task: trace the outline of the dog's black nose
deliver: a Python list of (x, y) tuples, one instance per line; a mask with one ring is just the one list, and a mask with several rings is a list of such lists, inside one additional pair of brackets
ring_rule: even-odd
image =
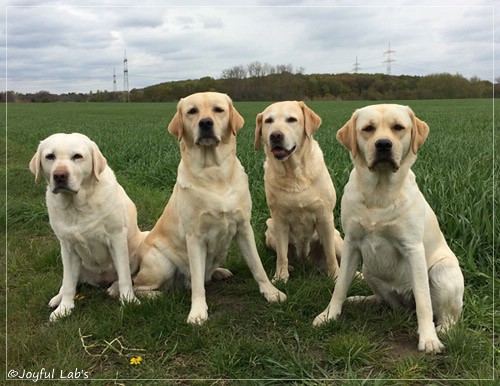
[(213, 128), (213, 124), (214, 124), (213, 120), (210, 118), (204, 118), (199, 121), (199, 128), (202, 130), (209, 130)]
[(376, 147), (377, 151), (386, 152), (391, 150), (393, 145), (391, 140), (385, 139), (380, 139), (375, 142), (375, 149)]
[(270, 138), (271, 142), (276, 143), (278, 143), (282, 141), (284, 137), (284, 135), (283, 133), (279, 131), (275, 131), (270, 134)]
[(69, 173), (66, 171), (57, 171), (53, 173), (53, 175), (54, 181), (59, 184), (64, 183), (66, 183), (69, 177)]

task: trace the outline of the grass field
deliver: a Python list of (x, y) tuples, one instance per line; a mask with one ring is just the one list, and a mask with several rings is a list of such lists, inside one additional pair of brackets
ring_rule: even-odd
[[(493, 321), (498, 312), (499, 266), (495, 258), (495, 239), (500, 233), (499, 221), (494, 221), (494, 199), (498, 203), (499, 184), (492, 171), (500, 169), (498, 154), (494, 160), (494, 146), (498, 149), (499, 135), (494, 136), (493, 105), (492, 100), (437, 100), (433, 101), (404, 101), (432, 128), (414, 168), (421, 189), (438, 216), (445, 237), (459, 258), (466, 284), (464, 309), (461, 320), (453, 330), (442, 338), (447, 350), (440, 356), (417, 352), (416, 316), (410, 312), (397, 312), (383, 306), (347, 305), (340, 320), (318, 328), (312, 327), (312, 320), (328, 305), (334, 282), (309, 264), (297, 264), (288, 283), (279, 286), (289, 297), (283, 304), (269, 304), (259, 295), (257, 286), (235, 247), (225, 264), (235, 275), (227, 281), (210, 283), (206, 288), (210, 319), (202, 326), (192, 326), (185, 323), (190, 305), (190, 293), (176, 288), (157, 300), (144, 300), (140, 306), (120, 306), (102, 290), (83, 285), (78, 292), (81, 296), (71, 317), (49, 325), (48, 301), (58, 291), (62, 277), (59, 245), (50, 227), (44, 200), (45, 184), (36, 185), (27, 166), (40, 140), (55, 132), (83, 132), (98, 144), (121, 183), (138, 208), (138, 219), (141, 229), (150, 229), (161, 213), (175, 183), (179, 154), (177, 141), (167, 133), (166, 126), (175, 111), (175, 104), (10, 104), (7, 110), (7, 132), (1, 151), (7, 150), (7, 203), (6, 207), (7, 232), (1, 236), (6, 242), (6, 282), (4, 315), (6, 319), (5, 358), (2, 362), (7, 378), (35, 377), (76, 378), (79, 385), (86, 376), (99, 384), (163, 384), (162, 380), (184, 379), (183, 385), (198, 379), (200, 384), (251, 384), (276, 384), (291, 379), (297, 384), (341, 384), (412, 385), (495, 384), (498, 374), (499, 339)], [(268, 215), (263, 186), (263, 151), (253, 151), (255, 117), (268, 103), (236, 103), (234, 103), (247, 122), (238, 135), (238, 155), (249, 176), (253, 204), (252, 219), (260, 255), (269, 276), (274, 273), (275, 256), (264, 244), (265, 221)], [(310, 106), (323, 118), (323, 124), (315, 136), (322, 148), (340, 200), (351, 166), (347, 151), (336, 141), (335, 134), (356, 108), (369, 104), (365, 102), (310, 102)], [(350, 294), (369, 294), (369, 288), (358, 279), (351, 287)], [(142, 363), (134, 365), (129, 362), (140, 355)], [(336, 222), (340, 229), (339, 212), (336, 208)], [(20, 384), (32, 384), (27, 378)]]

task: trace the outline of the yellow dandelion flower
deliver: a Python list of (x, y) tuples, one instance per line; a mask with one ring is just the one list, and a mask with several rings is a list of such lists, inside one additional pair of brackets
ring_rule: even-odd
[(133, 365), (139, 365), (142, 361), (143, 360), (141, 356), (137, 356), (139, 357), (132, 357), (130, 360), (130, 364)]

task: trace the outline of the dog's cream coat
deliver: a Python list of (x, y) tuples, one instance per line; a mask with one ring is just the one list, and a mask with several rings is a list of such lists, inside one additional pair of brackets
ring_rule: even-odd
[(63, 281), (59, 293), (50, 300), (49, 307), (57, 307), (50, 315), (51, 322), (70, 313), (74, 306), (74, 299), (77, 283), (81, 282), (93, 285), (105, 285), (114, 284), (107, 290), (111, 296), (120, 296), (121, 301), (137, 301), (132, 288), (131, 274), (138, 269), (137, 250), (146, 233), (140, 231), (137, 224), (136, 207), (119, 184), (97, 145), (86, 136), (78, 133), (68, 134), (59, 133), (50, 136), (41, 142), (29, 165), (37, 183), (44, 176), (47, 182), (46, 201), (51, 226), (60, 242), (63, 267)]
[(384, 300), (394, 307), (415, 305), (418, 323), (419, 342), (418, 349), (427, 352), (441, 352), (443, 348), (436, 331), (446, 331), (459, 317), (463, 304), (464, 280), (457, 258), (448, 246), (440, 229), (437, 218), (417, 186), (415, 175), (410, 169), (416, 159), (417, 151), (426, 139), (429, 129), (428, 125), (416, 117), (410, 107), (398, 105), (374, 105), (357, 110), (349, 121), (337, 132), (337, 138), (350, 152), (354, 167), (344, 191), (341, 204), (341, 218), (345, 237), (339, 276), (329, 306), (313, 321), (316, 326), (330, 319), (338, 318), (357, 267), (362, 257), (364, 278), (375, 294), (368, 297), (357, 296), (349, 299), (356, 301), (367, 300), (379, 302)]
[(323, 158), (323, 154), (318, 144), (312, 135), (320, 126), (321, 118), (311, 109), (302, 102), (292, 101), (282, 101), (269, 106), (256, 117), (255, 148), (259, 149), (263, 140), (265, 146), (266, 160), (264, 166), (264, 176), (266, 197), (271, 216), (267, 221), (266, 244), (277, 252), (275, 280), (287, 281), (289, 277), (288, 255), (302, 259), (311, 258), (321, 264), (333, 277), (337, 276), (341, 250), (343, 241), (334, 224), (333, 210), (336, 202), (336, 195), (333, 183)]
[(204, 284), (212, 278), (221, 279), (232, 275), (227, 269), (220, 268), (226, 257), (231, 241), (235, 239), (262, 293), (269, 302), (284, 301), (287, 297), (272, 285), (263, 268), (255, 243), (253, 230), (250, 223), (251, 203), (247, 176), (236, 155), (236, 134), (243, 126), (244, 120), (234, 107), (230, 98), (224, 94), (209, 92), (193, 94), (179, 101), (177, 111), (167, 129), (180, 141), (181, 161), (178, 168), (177, 182), (163, 213), (141, 247), (140, 253), (142, 260), (139, 272), (133, 283), (138, 290), (147, 293), (171, 285), (176, 277), (182, 277), (192, 288), (192, 303), (187, 322), (193, 324), (201, 324), (209, 317)]

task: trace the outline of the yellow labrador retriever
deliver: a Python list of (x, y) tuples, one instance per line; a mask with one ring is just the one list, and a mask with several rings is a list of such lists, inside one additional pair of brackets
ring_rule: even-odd
[(47, 182), (46, 201), (51, 226), (60, 242), (63, 271), (63, 280), (59, 293), (50, 300), (49, 307), (57, 307), (50, 315), (51, 322), (69, 314), (74, 307), (74, 298), (78, 282), (87, 283), (97, 286), (112, 284), (107, 291), (112, 296), (119, 296), (121, 301), (137, 302), (132, 285), (131, 274), (138, 269), (137, 250), (146, 233), (140, 231), (137, 224), (136, 207), (119, 184), (98, 146), (85, 135), (77, 133), (67, 134), (59, 133), (50, 136), (41, 142), (29, 165), (30, 169), (35, 175), (35, 181), (39, 182), (43, 174)]
[(334, 226), (333, 210), (336, 202), (336, 195), (333, 183), (324, 161), (322, 152), (313, 134), (321, 125), (321, 118), (311, 109), (302, 102), (292, 101), (282, 101), (269, 106), (256, 117), (255, 148), (260, 150), (262, 139), (265, 146), (266, 160), (264, 166), (265, 193), (271, 216), (267, 221), (266, 244), (277, 252), (275, 280), (288, 281), (289, 275), (288, 256), (300, 259), (309, 258), (316, 261), (325, 268), (333, 277), (337, 276), (343, 240)]
[(429, 131), (428, 125), (416, 117), (412, 110), (407, 106), (384, 104), (365, 107), (355, 111), (351, 119), (337, 132), (337, 138), (350, 152), (354, 166), (342, 197), (341, 208), (342, 225), (345, 233), (344, 246), (339, 276), (329, 305), (313, 322), (318, 325), (330, 319), (337, 319), (359, 262), (362, 257), (364, 278), (374, 292), (373, 296), (349, 298), (354, 301), (365, 300), (379, 302), (384, 300), (394, 307), (411, 306), (416, 308), (419, 338), (418, 350), (439, 353), (444, 348), (435, 331), (446, 331), (459, 317), (462, 307), (464, 287), (464, 279), (456, 257), (447, 244), (438, 224), (437, 218), (417, 186), (415, 175), (410, 169), (416, 160), (417, 152), (426, 139)]
[(244, 120), (234, 107), (230, 98), (226, 94), (208, 92), (193, 94), (179, 101), (176, 113), (168, 126), (168, 131), (180, 141), (181, 161), (178, 168), (177, 182), (163, 213), (142, 246), (140, 252), (142, 260), (139, 272), (134, 281), (136, 289), (150, 295), (162, 287), (168, 287), (179, 277), (192, 288), (192, 303), (187, 322), (191, 324), (202, 324), (208, 317), (204, 283), (212, 278), (221, 279), (231, 276), (231, 272), (220, 267), (226, 257), (231, 241), (235, 239), (264, 297), (270, 302), (283, 301), (287, 297), (272, 285), (265, 272), (258, 254), (250, 221), (251, 203), (247, 176), (236, 155), (236, 134), (243, 126)]

